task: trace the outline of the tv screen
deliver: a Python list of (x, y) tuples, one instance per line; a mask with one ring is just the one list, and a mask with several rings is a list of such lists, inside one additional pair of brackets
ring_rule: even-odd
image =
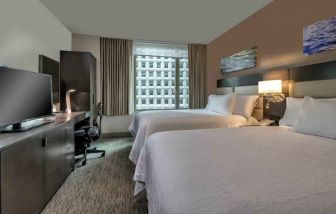
[(52, 82), (51, 76), (43, 74), (32, 72), (9, 68), (4, 67), (0, 67), (0, 127), (18, 123), (28, 120), (38, 118), (52, 114)]

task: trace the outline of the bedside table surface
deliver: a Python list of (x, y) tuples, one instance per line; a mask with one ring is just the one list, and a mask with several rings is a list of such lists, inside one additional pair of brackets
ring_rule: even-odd
[(260, 121), (259, 120), (259, 125), (262, 126), (270, 126), (272, 125), (277, 121), (268, 119), (264, 119)]

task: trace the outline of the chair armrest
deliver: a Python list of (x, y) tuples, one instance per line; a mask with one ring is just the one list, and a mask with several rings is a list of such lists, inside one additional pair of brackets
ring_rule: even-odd
[(78, 129), (81, 130), (85, 130), (86, 132), (90, 130), (90, 129), (94, 127), (89, 125), (87, 126), (83, 126)]

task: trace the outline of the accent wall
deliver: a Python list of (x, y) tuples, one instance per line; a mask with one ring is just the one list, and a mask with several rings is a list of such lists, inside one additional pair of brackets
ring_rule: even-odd
[[(251, 73), (257, 73), (266, 69), (279, 68), (300, 65), (310, 64), (332, 60), (336, 60), (336, 50), (327, 51), (322, 53), (306, 56), (303, 53), (303, 28), (316, 22), (335, 16), (336, 0), (323, 0), (319, 1), (313, 0), (275, 0), (256, 13), (233, 28), (208, 44), (207, 49), (207, 90), (209, 94), (216, 92), (216, 80), (221, 78)], [(220, 60), (225, 57), (236, 53), (254, 46), (258, 46), (257, 61), (257, 67), (255, 68), (230, 73), (222, 75), (220, 71)]]

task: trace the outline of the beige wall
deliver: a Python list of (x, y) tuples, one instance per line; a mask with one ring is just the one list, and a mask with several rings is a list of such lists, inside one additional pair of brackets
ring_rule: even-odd
[[(326, 61), (332, 59), (336, 59), (336, 51), (331, 51), (311, 56), (304, 56), (302, 52), (303, 48), (303, 27), (336, 15), (336, 0), (275, 0), (274, 1), (243, 22), (236, 26), (226, 33), (208, 44), (208, 68), (207, 82), (208, 93), (214, 93), (216, 88), (216, 80), (225, 77), (250, 73), (254, 73), (266, 69), (279, 66), (308, 64)], [(253, 46), (258, 46), (258, 63), (257, 68), (250, 69), (229, 74), (224, 76), (220, 72), (220, 59)]]
[[(99, 102), (101, 98), (100, 70), (100, 38), (97, 36), (77, 34), (72, 34), (72, 51), (81, 51), (90, 52), (96, 57), (97, 61), (97, 96)], [(104, 134), (109, 133), (115, 133), (128, 132), (128, 128), (132, 118), (132, 115), (128, 115), (126, 116), (104, 116), (102, 124), (102, 131)]]
[(46, 8), (37, 0), (1, 0), (0, 13), (0, 64), (6, 65), (12, 67), (38, 72), (38, 55), (42, 54), (59, 61), (59, 50), (71, 50), (71, 34)]

